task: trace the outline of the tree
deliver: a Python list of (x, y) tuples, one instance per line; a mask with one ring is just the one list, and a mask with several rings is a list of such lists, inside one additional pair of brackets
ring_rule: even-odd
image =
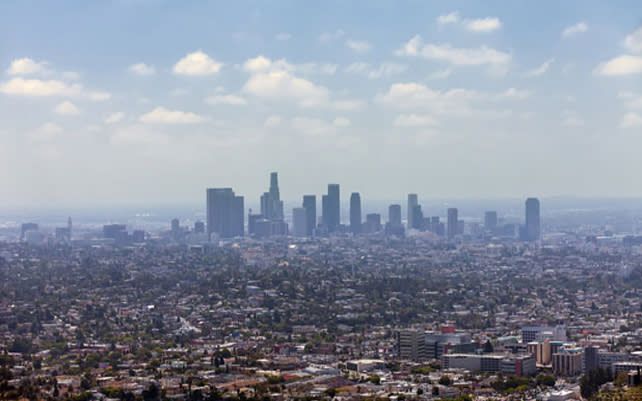
[(441, 376), (438, 382), (440, 384), (446, 386), (448, 386), (452, 384), (452, 381), (450, 377), (446, 375), (442, 375), (444, 376)]
[(556, 381), (554, 377), (550, 375), (548, 375), (540, 374), (539, 376), (538, 374), (536, 381), (538, 385), (548, 386), (551, 387), (555, 385)]

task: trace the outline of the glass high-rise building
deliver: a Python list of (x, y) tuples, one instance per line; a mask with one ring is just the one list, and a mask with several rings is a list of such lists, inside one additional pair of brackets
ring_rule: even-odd
[(352, 234), (357, 234), (361, 233), (362, 229), (362, 218), (361, 203), (360, 194), (357, 192), (352, 192), (350, 199), (350, 230)]
[(487, 211), (485, 212), (484, 221), (484, 225), (486, 229), (491, 230), (495, 229), (497, 226), (497, 212), (495, 211)]
[(336, 232), (340, 225), (340, 189), (339, 184), (328, 184), (327, 203), (327, 220), (326, 218), (327, 229), (329, 233)]
[(395, 226), (401, 226), (402, 222), (401, 221), (401, 205), (397, 204), (391, 204), (393, 205), (389, 205), (388, 212), (388, 221), (390, 225)]
[(302, 205), (306, 212), (306, 236), (313, 236), (315, 232), (317, 215), (316, 210), (316, 195), (303, 195), (303, 201)]
[(458, 208), (449, 208), (447, 211), (447, 237), (450, 239), (454, 238), (458, 234), (459, 230), (458, 215)]
[(408, 194), (407, 207), (407, 227), (408, 229), (415, 228), (414, 221), (413, 223), (414, 218), (415, 208), (418, 204), (418, 195), (416, 194)]
[(535, 241), (539, 240), (541, 235), (540, 220), (540, 201), (536, 198), (528, 198), (525, 203), (525, 239), (528, 241)]
[(234, 192), (231, 188), (208, 188), (206, 191), (206, 206), (207, 234), (217, 233), (221, 238), (230, 238), (244, 235), (244, 198), (241, 196), (236, 196)]

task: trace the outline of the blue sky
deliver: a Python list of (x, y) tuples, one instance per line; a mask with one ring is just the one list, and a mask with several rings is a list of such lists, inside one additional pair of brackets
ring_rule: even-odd
[(344, 194), (359, 190), (366, 199), (404, 199), (406, 192), (418, 192), (423, 198), (510, 197), (570, 195), (589, 196), (642, 196), (642, 138), (642, 5), (637, 1), (600, 2), (596, 1), (382, 1), (354, 2), (238, 1), (232, 2), (125, 0), (108, 2), (4, 1), (0, 5), (0, 185), (3, 189), (0, 205), (194, 201), (202, 198), (206, 186), (231, 186), (252, 200), (268, 186), (268, 171), (279, 170), (283, 197), (294, 200), (304, 193), (322, 193), (328, 181), (341, 183)]

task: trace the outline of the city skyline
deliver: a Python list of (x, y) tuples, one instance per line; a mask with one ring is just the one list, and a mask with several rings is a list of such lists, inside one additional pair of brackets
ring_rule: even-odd
[(333, 2), (321, 7), (284, 3), (196, 3), (184, 8), (168, 1), (152, 0), (84, 4), (62, 1), (44, 3), (4, 2), (0, 11), (0, 36), (4, 38), (0, 64), (0, 207), (42, 203), (83, 204), (164, 200), (175, 202), (198, 200), (204, 186), (228, 186), (232, 176), (237, 191), (248, 194), (263, 183), (262, 174), (272, 170), (290, 172), (280, 198), (293, 200), (298, 193), (312, 193), (327, 182), (338, 181), (373, 198), (384, 199), (388, 193), (416, 192), (442, 198), (525, 197), (532, 193), (546, 196), (642, 196), (639, 173), (642, 162), (635, 152), (642, 144), (637, 132), (642, 124), (639, 79), (642, 72), (642, 31), (634, 0), (613, 4), (581, 1), (524, 3), (516, 7), (500, 2), (399, 3), (373, 2), (361, 5)]

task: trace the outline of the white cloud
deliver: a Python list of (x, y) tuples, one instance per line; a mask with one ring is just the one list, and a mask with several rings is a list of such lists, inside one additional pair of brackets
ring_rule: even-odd
[(51, 72), (47, 68), (48, 63), (44, 62), (37, 62), (30, 58), (23, 58), (19, 59), (13, 60), (10, 66), (7, 70), (8, 75), (20, 75), (43, 74), (47, 74)]
[(532, 77), (540, 76), (546, 73), (548, 70), (550, 66), (554, 61), (554, 59), (552, 58), (546, 61), (538, 67), (527, 72), (526, 75)]
[(335, 110), (346, 111), (354, 111), (363, 109), (365, 106), (365, 102), (361, 100), (347, 99), (337, 100), (332, 102), (332, 106)]
[(232, 94), (226, 95), (214, 95), (206, 98), (206, 102), (213, 105), (223, 104), (230, 105), (246, 105), (247, 103), (246, 99), (240, 96)]
[[(519, 90), (515, 88), (510, 88), (502, 92), (490, 97), (491, 99), (498, 100), (513, 99), (522, 100), (527, 98), (530, 96), (530, 92), (523, 90)], [(486, 97), (486, 95), (482, 95), (482, 97)]]
[(275, 36), (276, 40), (282, 41), (286, 41), (290, 39), (291, 39), (292, 35), (288, 33), (280, 33)]
[(563, 125), (570, 127), (580, 127), (585, 125), (585, 122), (583, 118), (577, 113), (573, 111), (570, 111), (566, 110), (562, 113)]
[(281, 123), (281, 117), (277, 115), (270, 115), (266, 120), (264, 124), (265, 127), (272, 128), (280, 125)]
[(430, 74), (428, 77), (429, 80), (433, 80), (444, 79), (448, 77), (452, 74), (452, 69), (446, 69), (444, 70), (436, 71)]
[(460, 18), (459, 13), (458, 11), (455, 11), (445, 15), (440, 15), (437, 19), (438, 24), (442, 25), (456, 23), (458, 22)]
[(61, 74), (62, 78), (67, 80), (76, 81), (80, 79), (80, 73), (73, 71), (63, 71)]
[(345, 72), (352, 73), (359, 73), (363, 74), (369, 78), (374, 79), (384, 77), (388, 77), (399, 74), (407, 70), (407, 66), (402, 64), (390, 63), (383, 63), (376, 67), (372, 66), (368, 63), (362, 62), (356, 62), (349, 65), (345, 68)]
[(333, 64), (301, 63), (303, 64), (291, 65), (292, 70), (302, 74), (314, 74), (333, 75), (336, 73), (338, 66), (337, 64)]
[(94, 91), (86, 94), (86, 96), (89, 100), (96, 101), (103, 101), (108, 100), (111, 98), (111, 94), (107, 92), (99, 91)]
[(250, 72), (258, 72), (265, 71), (269, 70), (272, 66), (272, 61), (262, 55), (260, 55), (254, 58), (248, 59), (243, 65), (243, 70)]
[(319, 37), (319, 41), (323, 44), (329, 44), (329, 43), (339, 39), (346, 33), (343, 30), (339, 29), (335, 30), (337, 31), (331, 32), (326, 32), (322, 33)]
[(436, 120), (431, 116), (426, 115), (408, 114), (403, 114), (396, 117), (393, 123), (394, 126), (401, 127), (413, 127), (432, 126), (437, 125)]
[(151, 131), (146, 127), (141, 125), (135, 125), (116, 130), (109, 140), (111, 144), (116, 145), (165, 145), (169, 143), (169, 138), (166, 134), (160, 133), (157, 130)]
[(144, 63), (140, 62), (132, 65), (128, 68), (131, 72), (140, 76), (149, 76), (154, 75), (156, 71), (154, 67), (152, 66), (147, 65)]
[(445, 61), (457, 66), (470, 65), (486, 65), (490, 66), (492, 71), (502, 73), (507, 69), (511, 59), (511, 55), (507, 53), (485, 46), (474, 48), (455, 48), (448, 44), (434, 45), (436, 44), (423, 44), (421, 37), (418, 34), (394, 53), (398, 55), (411, 56), (420, 56), (427, 59)]
[(319, 86), (305, 79), (296, 77), (287, 71), (270, 71), (253, 74), (245, 84), (242, 90), (246, 93), (263, 98), (292, 100), (297, 102), (301, 107), (314, 106), (318, 106), (327, 103), (329, 95), (328, 89), (322, 86)]
[(372, 45), (368, 42), (367, 41), (347, 40), (345, 43), (346, 47), (350, 48), (353, 51), (358, 54), (364, 54), (368, 52), (372, 49)]
[(0, 87), (0, 92), (11, 95), (34, 96), (77, 96), (81, 94), (82, 90), (82, 86), (78, 84), (72, 84), (70, 85), (62, 81), (56, 80), (25, 79), (18, 77), (4, 83)]
[(563, 37), (567, 38), (573, 36), (577, 34), (586, 32), (588, 29), (588, 25), (584, 22), (580, 22), (576, 24), (568, 27), (563, 30), (562, 35)]
[(190, 124), (203, 122), (206, 118), (191, 112), (186, 112), (178, 110), (170, 110), (163, 107), (158, 107), (153, 110), (140, 116), (139, 120), (144, 123), (163, 124)]
[(338, 66), (335, 64), (322, 64), (312, 63), (292, 64), (283, 59), (273, 61), (260, 54), (259, 56), (247, 60), (242, 66), (243, 70), (252, 73), (271, 71), (282, 71), (295, 72), (305, 74), (316, 74), (333, 75), (336, 71)]
[(422, 50), (422, 55), (426, 58), (441, 60), (447, 61), (455, 65), (504, 65), (510, 63), (511, 57), (509, 54), (484, 46), (477, 48), (455, 48), (448, 44), (440, 45), (426, 44)]
[(594, 73), (606, 76), (616, 76), (642, 73), (642, 56), (625, 55), (621, 55), (599, 65), (594, 71)]
[(114, 124), (119, 122), (122, 121), (125, 116), (125, 112), (115, 112), (106, 117), (104, 121), (108, 124)]
[(54, 108), (54, 112), (60, 115), (71, 116), (80, 114), (80, 110), (72, 103), (69, 101), (65, 101), (61, 103), (60, 103)]
[(347, 127), (351, 125), (351, 121), (348, 119), (344, 117), (337, 117), (333, 122), (333, 124), (337, 127)]
[(334, 127), (326, 122), (326, 121), (314, 118), (300, 117), (296, 117), (291, 120), (291, 127), (296, 131), (304, 135), (315, 136), (333, 133), (334, 131)]
[(618, 96), (620, 98), (626, 100), (625, 104), (627, 108), (632, 109), (637, 109), (642, 110), (642, 95), (631, 93), (633, 92), (620, 92)]
[(109, 99), (111, 95), (109, 93), (96, 91), (92, 92), (84, 92), (81, 84), (68, 84), (62, 81), (56, 80), (50, 80), (28, 79), (17, 77), (0, 85), (0, 92), (11, 95), (30, 96), (44, 97), (45, 96), (59, 96), (84, 97), (93, 101), (100, 101)]
[(624, 115), (620, 123), (620, 127), (623, 128), (629, 128), (638, 127), (642, 126), (642, 115), (633, 112), (629, 112)]
[(39, 142), (52, 140), (59, 136), (63, 131), (61, 127), (56, 124), (51, 122), (47, 122), (39, 127), (35, 130), (27, 134), (28, 139)]
[(493, 102), (501, 102), (515, 100), (523, 100), (529, 96), (528, 92), (510, 88), (505, 91), (497, 93), (489, 93), (459, 88), (442, 91), (432, 89), (422, 84), (414, 82), (392, 84), (387, 92), (376, 96), (375, 101), (390, 107), (405, 109), (416, 109), (427, 110), (434, 114), (467, 115), (475, 113), (488, 115), (493, 114), (499, 117), (508, 114), (504, 111), (497, 113), (478, 107)]
[(473, 32), (490, 32), (499, 29), (502, 25), (499, 19), (495, 17), (488, 17), (488, 18), (468, 20), (464, 22), (464, 25), (467, 30)]
[(173, 69), (175, 74), (193, 76), (203, 76), (212, 75), (218, 73), (222, 67), (223, 64), (214, 60), (202, 51), (198, 51), (188, 54), (176, 63)]
[(423, 44), (423, 41), (420, 35), (416, 35), (412, 38), (399, 49), (395, 51), (395, 55), (400, 56), (415, 56), (419, 55), (419, 53)]
[(637, 53), (642, 53), (642, 26), (625, 38), (624, 45), (630, 52)]

